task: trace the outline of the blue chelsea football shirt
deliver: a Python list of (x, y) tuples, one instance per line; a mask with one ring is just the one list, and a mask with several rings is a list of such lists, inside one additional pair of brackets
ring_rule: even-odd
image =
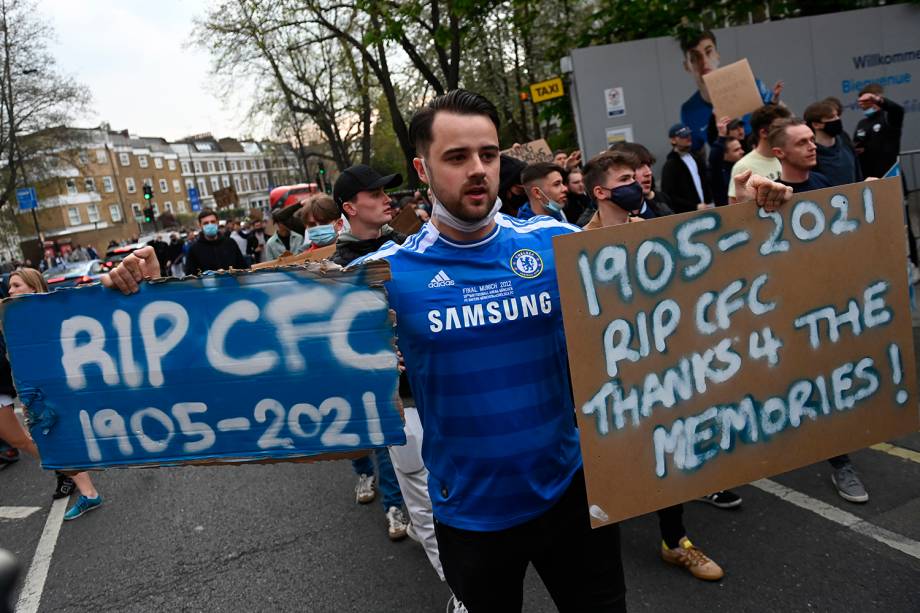
[(507, 529), (543, 514), (561, 497), (582, 463), (570, 389), (566, 349), (551, 238), (579, 229), (542, 215), (521, 221), (498, 213), (494, 232), (473, 244), (448, 241), (430, 222), (402, 245), (390, 243), (361, 260), (382, 259), (389, 261), (393, 278), (386, 284), (391, 306), (396, 312), (398, 339), (424, 428), (423, 458), (429, 471), (429, 490), (435, 517), (446, 525), (466, 530), (487, 531)]

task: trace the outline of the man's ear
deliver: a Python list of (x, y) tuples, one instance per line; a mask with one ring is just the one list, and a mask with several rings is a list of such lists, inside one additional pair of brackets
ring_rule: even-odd
[(424, 165), (421, 158), (415, 157), (413, 160), (413, 166), (421, 181), (427, 185), (430, 185), (430, 181), (425, 170)]
[(337, 234), (341, 232), (344, 226), (344, 221), (340, 216), (340, 218), (336, 220), (333, 224), (334, 229)]
[(594, 197), (595, 201), (606, 200), (605, 191), (602, 186), (597, 185), (592, 188), (592, 194)]
[(773, 154), (777, 159), (781, 161), (785, 158), (785, 154), (783, 150), (777, 147), (772, 147), (771, 150)]
[(352, 216), (356, 216), (357, 212), (356, 208), (352, 202), (348, 201), (343, 203), (343, 210), (347, 215)]

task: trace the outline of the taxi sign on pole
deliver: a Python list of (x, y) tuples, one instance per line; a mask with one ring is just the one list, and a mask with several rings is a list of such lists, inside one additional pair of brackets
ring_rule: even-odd
[(530, 89), (532, 101), (536, 103), (560, 97), (564, 95), (563, 83), (561, 77), (557, 77), (552, 79), (530, 85)]

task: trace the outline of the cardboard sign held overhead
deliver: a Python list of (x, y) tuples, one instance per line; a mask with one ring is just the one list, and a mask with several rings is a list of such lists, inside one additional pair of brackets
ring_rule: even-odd
[(39, 447), (44, 468), (63, 469), (299, 460), (405, 443), (397, 395), (398, 375), (393, 324), (382, 283), (389, 278), (389, 266), (374, 264), (349, 271), (314, 263), (304, 267), (171, 279), (143, 284), (138, 294), (127, 296), (100, 285), (8, 299), (2, 303), (2, 323), (15, 384), (32, 424), (31, 433)]
[(552, 161), (553, 157), (552, 151), (544, 138), (522, 144), (515, 143), (511, 148), (501, 151), (502, 154), (521, 160), (529, 164), (531, 163)]
[(775, 214), (749, 203), (556, 237), (555, 254), (592, 524), (600, 526), (790, 470), (918, 430), (918, 411), (906, 264), (900, 181), (890, 179), (803, 193)]
[(740, 118), (764, 105), (754, 77), (747, 59), (743, 59), (718, 69), (703, 76), (716, 117)]

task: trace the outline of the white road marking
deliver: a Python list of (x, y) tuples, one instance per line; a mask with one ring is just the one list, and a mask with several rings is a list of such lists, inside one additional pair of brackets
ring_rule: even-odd
[(751, 485), (803, 509), (810, 511), (824, 518), (877, 541), (910, 556), (920, 560), (920, 543), (902, 535), (872, 524), (853, 514), (768, 479), (762, 479), (751, 483)]
[(0, 508), (0, 520), (13, 520), (26, 518), (42, 508), (40, 507), (36, 507), (28, 506), (30, 507), (14, 506), (4, 506)]
[(45, 583), (68, 501), (66, 497), (53, 502), (26, 578), (15, 609), (16, 613), (37, 613)]

